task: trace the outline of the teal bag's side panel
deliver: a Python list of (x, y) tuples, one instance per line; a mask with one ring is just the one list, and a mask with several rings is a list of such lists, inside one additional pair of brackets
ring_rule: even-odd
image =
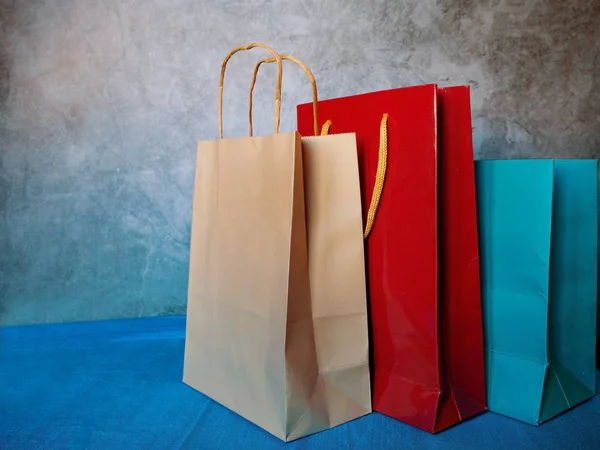
[(545, 392), (541, 420), (546, 420), (591, 397), (595, 390), (597, 279), (597, 236), (598, 230), (597, 207), (597, 162), (593, 160), (555, 160), (554, 194), (550, 280), (549, 339), (550, 346), (551, 368), (547, 376), (554, 380), (547, 380), (548, 386)]
[(531, 423), (538, 423), (545, 375), (548, 364), (548, 316), (550, 245), (552, 219), (553, 161), (526, 160), (525, 161), (477, 161), (475, 165), (477, 197), (484, 331), (486, 354), (486, 385), (489, 410)]

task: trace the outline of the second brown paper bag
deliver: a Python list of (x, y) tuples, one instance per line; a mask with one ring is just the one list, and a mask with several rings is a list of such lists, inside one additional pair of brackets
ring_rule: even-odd
[[(301, 138), (302, 146), (311, 299), (319, 373), (316, 395), (324, 395), (329, 410), (331, 427), (371, 412), (368, 329), (362, 210), (357, 154), (356, 137), (354, 133), (323, 136), (318, 136), (317, 86), (312, 72), (301, 60), (289, 55), (281, 55), (281, 59), (294, 62), (302, 68), (310, 80), (313, 97), (314, 136)], [(252, 95), (260, 65), (265, 62), (275, 62), (275, 58), (268, 58), (257, 64), (250, 89), (250, 132), (252, 136)]]

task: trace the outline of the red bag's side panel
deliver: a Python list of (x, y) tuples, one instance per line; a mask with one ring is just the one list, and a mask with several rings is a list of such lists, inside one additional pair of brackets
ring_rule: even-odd
[[(441, 354), (444, 359), (442, 375), (444, 379), (442, 399), (436, 427), (436, 432), (483, 411), (486, 407), (483, 341), (478, 242), (470, 98), (469, 86), (450, 87), (438, 90), (438, 126), (439, 148), (438, 161), (439, 229), (440, 297), (440, 313)], [(445, 402), (454, 406), (446, 407)]]
[[(436, 85), (430, 85), (377, 92), (318, 102), (319, 126), (331, 118), (330, 134), (356, 132), (363, 199), (363, 212), (365, 217), (371, 200), (378, 159), (381, 117), (388, 112), (388, 161), (385, 185), (372, 232), (366, 243), (368, 283), (369, 287), (373, 361), (373, 406), (375, 410), (433, 432), (442, 385), (439, 370), (437, 305), (438, 299), (437, 266), (437, 136)], [(306, 136), (312, 134), (312, 105), (298, 105), (298, 131)]]

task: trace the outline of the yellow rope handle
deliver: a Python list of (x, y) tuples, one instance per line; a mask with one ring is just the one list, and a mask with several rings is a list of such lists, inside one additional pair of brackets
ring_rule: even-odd
[[(380, 201), (384, 185), (387, 166), (387, 121), (389, 116), (387, 113), (383, 115), (380, 126), (380, 139), (378, 161), (375, 179), (375, 183), (371, 200), (367, 216), (367, 221), (364, 232), (363, 238), (367, 239), (372, 229)], [(327, 120), (323, 126), (322, 129), (321, 135), (328, 135), (332, 122), (331, 120)]]
[[(318, 119), (317, 114), (318, 92), (315, 78), (311, 70), (300, 60), (290, 55), (281, 54), (280, 56), (281, 60), (288, 60), (294, 62), (302, 68), (308, 77), (312, 87), (313, 107), (313, 115), (314, 135), (318, 136)], [(254, 70), (253, 78), (251, 83), (249, 95), (249, 135), (253, 137), (253, 117), (252, 113), (253, 107), (253, 92), (260, 67), (263, 63), (269, 63), (276, 62), (276, 58), (272, 57), (258, 62)]]
[(275, 133), (279, 133), (280, 117), (281, 95), (282, 73), (282, 66), (281, 57), (270, 47), (264, 44), (258, 43), (251, 43), (251, 44), (234, 48), (225, 58), (222, 64), (220, 76), (219, 93), (219, 101), (218, 105), (219, 109), (219, 138), (223, 139), (223, 89), (226, 66), (231, 57), (238, 52), (251, 50), (252, 48), (259, 47), (263, 48), (270, 52), (273, 56), (273, 61), (276, 61), (278, 65), (278, 73), (275, 91), (275, 101), (276, 105), (275, 112)]

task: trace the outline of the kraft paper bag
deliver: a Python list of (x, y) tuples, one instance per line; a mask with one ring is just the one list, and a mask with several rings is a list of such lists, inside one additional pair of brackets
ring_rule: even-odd
[[(314, 328), (314, 341), (318, 363), (318, 378), (312, 394), (313, 402), (310, 413), (327, 419), (321, 429), (333, 427), (371, 412), (367, 309), (362, 214), (356, 143), (355, 134), (301, 137), (304, 177), (304, 186), (308, 247), (308, 263), (310, 279), (311, 305)], [(315, 123), (314, 133), (317, 134), (316, 122), (317, 86), (311, 71), (303, 62), (289, 55), (281, 55), (281, 59), (293, 61), (302, 67), (308, 76), (312, 86)], [(264, 62), (275, 62), (274, 57), (257, 63), (250, 91), (250, 102), (259, 67)], [(290, 438), (299, 437), (299, 433), (308, 434), (311, 430), (300, 429), (291, 432)], [(252, 104), (250, 103), (250, 132), (252, 135)]]
[(590, 398), (594, 393), (596, 380), (595, 361), (597, 289), (597, 162), (589, 160), (476, 161), (477, 200), (480, 237), (480, 251), (488, 407), (491, 411), (537, 425)]
[[(368, 382), (367, 347), (364, 288), (359, 279), (343, 280), (342, 286), (325, 301), (313, 302), (311, 298), (306, 221), (339, 223), (340, 218), (328, 210), (308, 215), (305, 206), (304, 166), (314, 166), (311, 162), (304, 162), (300, 135), (296, 132), (262, 137), (238, 138), (199, 143), (196, 173), (192, 226), (187, 331), (183, 381), (284, 441), (288, 441), (323, 430), (369, 412)], [(224, 62), (221, 74), (221, 96), (226, 62), (234, 53), (257, 46), (266, 48), (274, 55), (279, 67), (276, 89), (276, 132), (278, 128), (281, 87), (281, 59), (273, 50), (260, 43), (232, 50)], [(356, 262), (359, 256), (352, 244), (342, 243), (338, 257)], [(363, 309), (344, 301), (346, 295), (356, 298), (355, 288), (363, 291)], [(342, 241), (353, 232), (351, 223), (334, 231)], [(321, 267), (322, 280), (336, 276), (334, 267)], [(352, 219), (354, 206), (350, 203), (343, 212)], [(360, 329), (358, 316), (363, 318), (365, 332)], [(333, 190), (348, 187), (347, 183), (342, 186), (329, 185)], [(330, 259), (326, 264), (337, 265), (338, 259)]]
[[(299, 134), (295, 132), (258, 137), (222, 139), (222, 90), (225, 67), (230, 57), (237, 52), (259, 46), (275, 52), (260, 43), (234, 49), (225, 59), (222, 70), (219, 104), (221, 140), (201, 141), (198, 145), (192, 219), (186, 339), (183, 381), (283, 440), (328, 427), (327, 414), (305, 414), (313, 405), (312, 394), (318, 375), (309, 285), (305, 220), (302, 154)], [(275, 129), (278, 130), (281, 78), (281, 62), (277, 54), (279, 69), (277, 85)]]

